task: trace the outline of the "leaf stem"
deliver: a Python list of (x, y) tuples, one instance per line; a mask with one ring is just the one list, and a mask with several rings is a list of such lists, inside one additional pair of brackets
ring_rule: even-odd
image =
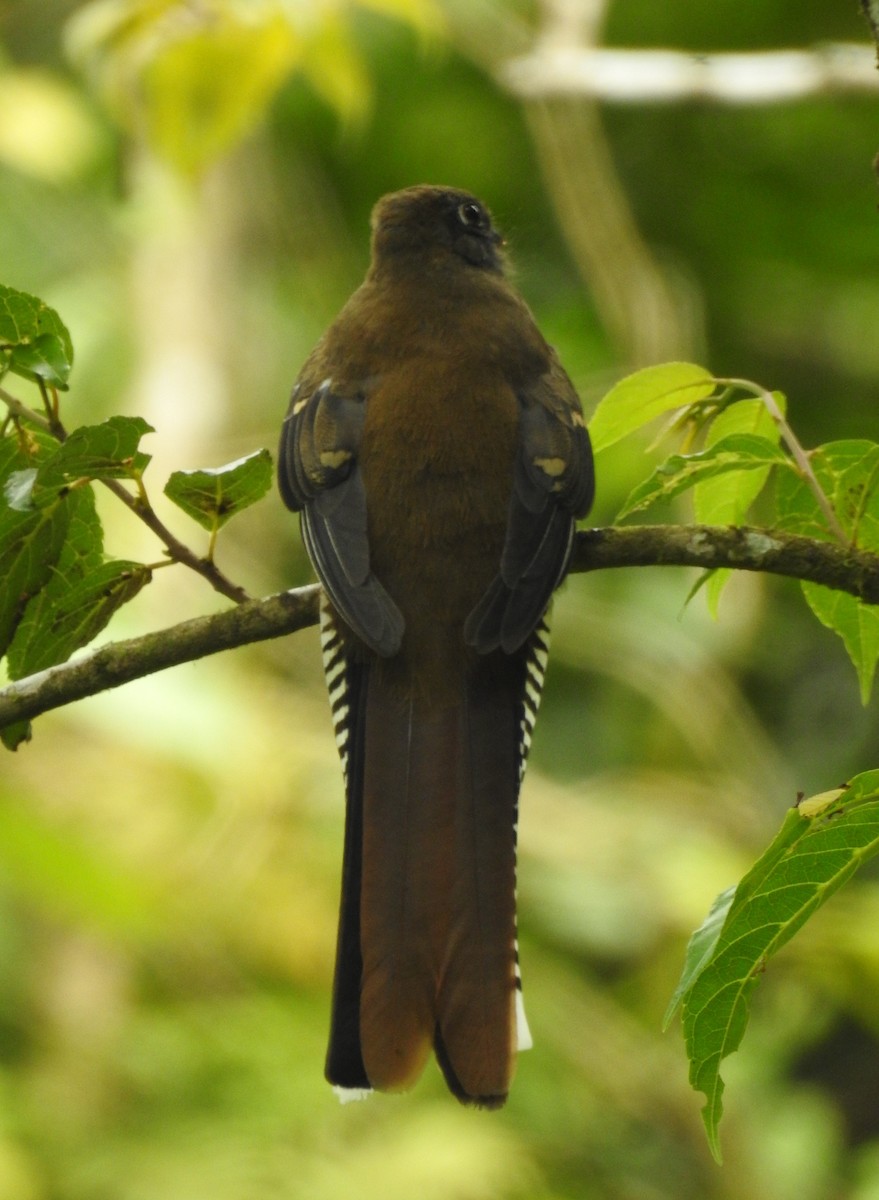
[(760, 399), (778, 428), (782, 438), (790, 453), (801, 476), (813, 494), (825, 518), (828, 528), (835, 538), (844, 546), (850, 546), (853, 542), (846, 534), (828, 498), (816, 476), (808, 456), (792, 429), (771, 392), (760, 385), (748, 380), (719, 378), (715, 381), (721, 385), (738, 388), (750, 392)]
[(216, 591), (239, 604), (251, 599), (246, 590), (229, 580), (210, 559), (199, 556), (177, 538), (163, 523), (149, 502), (140, 494), (132, 495), (119, 480), (105, 479), (100, 481), (161, 540), (171, 558), (201, 575)]

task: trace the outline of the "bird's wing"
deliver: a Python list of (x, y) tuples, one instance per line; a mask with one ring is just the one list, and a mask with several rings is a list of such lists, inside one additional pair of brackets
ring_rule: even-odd
[(312, 563), (335, 608), (352, 630), (379, 655), (390, 656), (399, 651), (404, 621), (396, 605), (371, 571), (365, 493), (357, 454), (365, 416), (365, 400), (360, 394), (350, 398), (335, 391), (329, 378), (314, 389), (305, 375), (294, 389), (281, 433), (278, 461), (279, 486), (283, 500), (291, 510), (300, 511), (303, 536)]
[(506, 535), (499, 573), (469, 616), (465, 629), (466, 640), (482, 654), (500, 647), (509, 654), (522, 646), (543, 616), (552, 593), (563, 577), (572, 545), (575, 520), (587, 514), (594, 496), (594, 473), (591, 446), (575, 390), (553, 352), (546, 371), (518, 393), (520, 412), (518, 445)]

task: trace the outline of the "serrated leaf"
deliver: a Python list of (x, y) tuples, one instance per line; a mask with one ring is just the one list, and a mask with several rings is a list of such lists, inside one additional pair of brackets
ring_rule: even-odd
[(0, 361), (10, 370), (29, 379), (39, 379), (60, 389), (66, 389), (73, 360), (73, 350), (69, 332), (55, 310), (36, 297), (0, 284)]
[(821, 623), (841, 637), (858, 676), (861, 700), (865, 706), (869, 703), (879, 654), (879, 611), (875, 605), (864, 604), (854, 596), (806, 581), (801, 584), (804, 596), (811, 610)]
[[(738, 525), (744, 523), (751, 508), (766, 484), (771, 468), (767, 466), (700, 480), (693, 487), (694, 516), (697, 522), (712, 525)], [(733, 434), (751, 434), (765, 438), (777, 445), (779, 441), (779, 431), (765, 405), (758, 399), (744, 399), (728, 405), (719, 412), (708, 427), (706, 441), (707, 448)], [(721, 595), (733, 572), (726, 568), (710, 572), (703, 585), (709, 611), (716, 619)], [(774, 399), (782, 412), (786, 410), (786, 399), (781, 392), (773, 392)]]
[[(855, 545), (879, 553), (879, 445), (866, 440), (847, 440), (827, 444), (812, 453), (811, 462), (818, 481), (831, 503), (843, 529)], [(816, 617), (841, 637), (858, 675), (862, 701), (866, 705), (871, 694), (879, 652), (879, 610), (849, 595), (816, 584), (803, 582), (801, 586), (806, 600)], [(779, 476), (776, 491), (777, 524), (784, 530), (823, 540), (832, 540), (825, 518), (814, 495), (801, 477), (791, 472)]]
[(660, 500), (668, 500), (700, 482), (733, 472), (738, 473), (766, 469), (788, 461), (780, 447), (767, 439), (755, 435), (738, 434), (725, 437), (709, 448), (690, 455), (672, 455), (656, 469), (651, 476), (632, 491), (619, 515), (623, 518), (643, 509)]
[[(735, 525), (743, 523), (751, 506), (764, 486), (771, 467), (767, 466), (729, 476), (708, 478), (698, 482), (694, 488), (694, 512), (699, 523), (722, 525)], [(730, 404), (715, 417), (708, 429), (706, 437), (706, 448), (710, 448), (732, 436), (748, 435), (757, 437), (779, 446), (779, 432), (767, 409), (760, 400), (750, 399)], [(784, 412), (784, 398), (781, 393), (773, 393), (776, 401)]]
[(62, 550), (69, 522), (69, 507), (63, 499), (34, 512), (20, 513), (10, 509), (0, 510), (0, 657), (4, 654), (28, 603), (47, 582)]
[[(695, 935), (675, 998), (683, 1002), (683, 1023), (693, 1087), (706, 1095), (703, 1117), (712, 1153), (720, 1160), (718, 1126), (722, 1112), (723, 1082), (719, 1073), (722, 1060), (738, 1048), (747, 1025), (750, 995), (769, 960), (854, 872), (864, 862), (879, 851), (879, 770), (858, 775), (846, 788), (823, 794), (788, 812), (776, 838), (735, 889), (731, 903), (726, 892), (718, 899), (701, 930)], [(726, 908), (726, 915), (718, 931), (719, 918)]]
[(710, 912), (701, 926), (691, 935), (686, 952), (684, 968), (681, 977), (664, 1015), (662, 1026), (663, 1031), (667, 1030), (684, 997), (707, 964), (713, 954), (725, 923), (736, 892), (734, 884), (718, 895), (712, 905)]
[(218, 468), (173, 472), (165, 488), (165, 495), (204, 528), (212, 531), (221, 527), (234, 515), (262, 498), (272, 485), (272, 462), (270, 452), (264, 449)]
[(51, 629), (57, 607), (65, 603), (68, 593), (103, 565), (103, 533), (97, 513), (92, 488), (81, 488), (70, 492), (63, 500), (69, 515), (69, 522), (61, 553), (45, 585), (27, 604), (7, 652), (7, 665), (11, 678), (20, 678), (51, 663), (43, 661), (39, 667), (32, 664), (26, 649), (33, 642), (39, 643)]
[[(879, 445), (863, 438), (828, 443), (809, 454), (811, 464), (818, 481), (831, 503), (842, 527), (854, 544), (868, 550), (879, 551)], [(786, 530), (825, 540), (833, 540), (814, 494), (799, 476), (792, 475), (778, 480), (776, 502), (779, 524)]]
[(600, 401), (589, 423), (590, 435), (595, 452), (605, 449), (661, 415), (692, 404), (709, 396), (715, 391), (716, 385), (713, 376), (704, 368), (694, 364), (673, 362), (642, 369), (618, 382)]
[(108, 623), (116, 611), (135, 597), (151, 577), (150, 569), (140, 563), (114, 560), (102, 564), (72, 587), (65, 588), (49, 596), (47, 587), (41, 595), (47, 600), (42, 620), (20, 625), (8, 653), (9, 670), (11, 678), (20, 678), (64, 661), (76, 650), (88, 644)]
[(141, 475), (151, 457), (138, 449), (142, 437), (154, 429), (141, 417), (114, 416), (97, 425), (77, 427), (54, 453), (40, 464), (34, 498), (35, 503), (50, 501), (52, 494), (76, 481), (84, 479), (133, 478)]

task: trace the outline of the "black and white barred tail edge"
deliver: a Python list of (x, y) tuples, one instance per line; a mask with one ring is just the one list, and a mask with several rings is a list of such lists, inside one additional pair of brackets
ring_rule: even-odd
[(347, 783), (350, 744), (351, 714), (348, 680), (348, 662), (343, 642), (333, 617), (326, 594), (322, 590), (319, 609), (321, 650), (336, 743), (341, 760), (344, 777)]
[(524, 774), (544, 684), (549, 651), (550, 635), (547, 614), (543, 617), (528, 641), (527, 647), (526, 670), (519, 731), (519, 778), (521, 783)]

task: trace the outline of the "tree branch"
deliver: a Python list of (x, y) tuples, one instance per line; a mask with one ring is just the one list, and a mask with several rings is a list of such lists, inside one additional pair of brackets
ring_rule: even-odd
[[(319, 587), (314, 585), (259, 600), (250, 600), (219, 613), (196, 618), (161, 631), (122, 642), (106, 644), (90, 654), (12, 683), (0, 692), (0, 728), (29, 718), (153, 673), (224, 650), (288, 634), (317, 623)], [(637, 566), (688, 566), (702, 569), (729, 568), (771, 573), (817, 583), (854, 595), (867, 603), (879, 603), (879, 556), (829, 542), (764, 529), (658, 525), (602, 528), (578, 532), (570, 571), (575, 572)]]
[(850, 594), (869, 604), (879, 603), (879, 556), (838, 544), (777, 531), (746, 527), (680, 526), (655, 525), (649, 526), (611, 527), (582, 531), (577, 536), (570, 571), (579, 572), (626, 566), (688, 566), (708, 570), (726, 568), (771, 573), (819, 584)]
[(310, 586), (262, 599), (251, 599), (221, 612), (189, 620), (164, 630), (120, 642), (106, 644), (89, 654), (11, 683), (0, 692), (0, 728), (18, 721), (31, 719), (40, 714), (159, 671), (221, 651), (284, 635), (317, 623), (319, 587)]
[[(700, 55), (667, 49), (594, 48), (588, 45), (565, 44), (549, 37), (530, 54), (505, 63), (500, 76), (502, 84), (521, 97), (579, 96), (619, 103), (667, 103), (696, 97), (726, 104), (764, 104), (787, 102), (809, 95), (875, 91), (879, 85), (875, 69), (875, 55), (868, 47), (857, 45), (829, 45), (807, 50), (788, 50)], [(879, 12), (879, 0), (862, 0), (866, 8), (868, 2)]]

